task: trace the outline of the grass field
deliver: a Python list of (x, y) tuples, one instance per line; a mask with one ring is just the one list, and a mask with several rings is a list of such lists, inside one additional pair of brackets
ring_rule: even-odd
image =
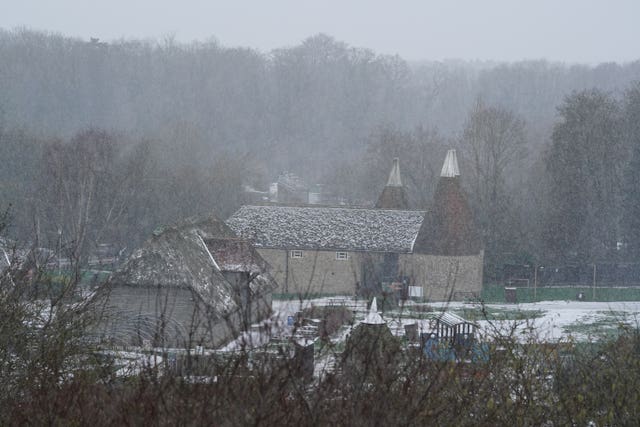
[[(544, 301), (574, 301), (578, 300), (577, 295), (583, 293), (583, 301), (598, 301), (602, 302), (623, 301), (640, 301), (640, 287), (634, 288), (618, 288), (604, 287), (595, 289), (595, 299), (593, 287), (540, 287), (536, 289), (523, 287), (517, 289), (517, 303), (526, 303)], [(480, 299), (486, 303), (506, 303), (505, 298), (504, 286), (495, 284), (484, 284)], [(333, 297), (340, 296), (336, 294), (314, 293), (301, 296), (300, 294), (288, 293), (274, 293), (273, 298), (277, 300), (292, 300), (307, 299)]]
[[(102, 283), (106, 281), (109, 276), (110, 272), (97, 270), (80, 270), (79, 284), (83, 286)], [(74, 272), (66, 270), (53, 270), (50, 272), (46, 272), (43, 276), (42, 280), (44, 283), (49, 282), (61, 285), (69, 283), (73, 278)]]
[[(535, 289), (535, 296), (533, 288), (517, 288), (517, 303), (524, 303), (542, 301), (565, 300), (577, 300), (577, 295), (581, 292), (584, 296), (584, 301), (600, 301), (604, 302), (617, 301), (640, 301), (640, 288), (596, 288), (594, 297), (594, 290), (590, 287), (545, 287)], [(481, 297), (482, 301), (489, 303), (505, 303), (504, 286), (500, 285), (484, 285)]]

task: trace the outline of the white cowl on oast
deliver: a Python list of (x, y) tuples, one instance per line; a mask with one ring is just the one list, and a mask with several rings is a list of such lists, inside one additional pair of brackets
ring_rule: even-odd
[(377, 302), (376, 297), (374, 297), (369, 311), (362, 323), (366, 324), (375, 325), (381, 325), (386, 323), (377, 311)]
[(441, 172), (441, 177), (448, 177), (452, 178), (460, 175), (458, 165), (456, 153), (456, 149), (449, 149), (447, 153)]

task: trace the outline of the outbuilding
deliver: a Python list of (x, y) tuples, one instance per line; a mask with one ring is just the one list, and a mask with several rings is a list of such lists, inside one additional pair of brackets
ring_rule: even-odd
[(104, 302), (104, 313), (101, 330), (102, 336), (116, 344), (126, 345), (192, 348), (199, 346), (215, 348), (234, 338), (250, 324), (268, 316), (271, 310), (271, 292), (277, 286), (269, 272), (269, 266), (256, 252), (251, 250), (249, 243), (238, 240), (232, 231), (219, 218), (211, 217), (190, 219), (176, 225), (158, 229), (109, 279), (99, 292)]

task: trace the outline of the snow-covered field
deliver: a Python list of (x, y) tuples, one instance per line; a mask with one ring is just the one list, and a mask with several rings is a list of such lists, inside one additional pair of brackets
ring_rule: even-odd
[[(567, 301), (545, 301), (536, 303), (512, 304), (490, 304), (484, 305), (458, 302), (419, 304), (408, 302), (404, 307), (381, 314), (394, 335), (404, 335), (404, 325), (417, 323), (420, 332), (430, 332), (433, 325), (432, 318), (442, 311), (454, 312), (479, 325), (478, 334), (481, 339), (491, 339), (498, 334), (512, 334), (517, 339), (525, 341), (532, 337), (539, 341), (553, 342), (570, 340), (579, 341), (595, 340), (603, 335), (614, 333), (622, 327), (637, 328), (640, 324), (640, 302), (589, 302)], [(301, 310), (315, 306), (343, 306), (354, 311), (355, 323), (343, 325), (329, 340), (337, 347), (323, 346), (323, 350), (316, 354), (314, 377), (319, 378), (323, 373), (332, 371), (335, 364), (335, 349), (345, 342), (351, 330), (363, 320), (367, 312), (367, 301), (344, 297), (293, 301), (273, 300), (273, 316), (265, 322), (253, 325), (250, 331), (218, 350), (202, 349), (203, 353), (236, 351), (264, 346), (274, 339), (288, 339), (295, 332), (289, 321)], [(143, 366), (161, 366), (162, 359), (154, 355), (132, 352), (115, 352), (118, 356), (119, 374), (127, 376), (140, 371)]]
[[(532, 329), (541, 340), (554, 341), (571, 338), (580, 341), (596, 339), (604, 333), (613, 332), (621, 326), (638, 327), (638, 323), (640, 311), (640, 302), (590, 302), (568, 301), (542, 301), (542, 302), (513, 305), (501, 304), (486, 305), (490, 308), (511, 311), (516, 310), (527, 313), (537, 313), (535, 318), (516, 321), (520, 323), (519, 330)], [(487, 321), (479, 321), (486, 333), (491, 331)], [(495, 322), (501, 324), (505, 327), (512, 325), (514, 321)]]
[[(532, 332), (540, 339), (547, 341), (570, 339), (581, 341), (594, 339), (603, 333), (613, 332), (621, 326), (638, 327), (640, 318), (640, 302), (591, 302), (569, 301), (544, 301), (543, 302), (516, 304), (488, 304), (484, 306), (486, 312), (499, 314), (486, 320), (482, 314), (482, 305), (458, 302), (432, 303), (426, 305), (435, 311), (453, 311), (465, 317), (465, 313), (476, 312), (476, 317), (471, 319), (479, 323), (481, 335), (490, 336), (498, 331), (506, 333), (516, 326), (516, 335), (523, 336)], [(356, 314), (356, 325), (365, 315), (367, 301), (344, 298), (327, 298), (298, 301), (273, 301), (272, 327), (283, 329), (287, 323), (287, 318), (299, 311), (310, 306), (343, 305), (354, 310)], [(403, 309), (382, 314), (396, 334), (403, 334), (403, 325), (417, 322), (424, 333), (429, 327), (428, 315), (421, 315), (411, 309), (417, 305), (409, 303)]]
[[(588, 341), (597, 339), (604, 334), (613, 333), (621, 327), (638, 327), (640, 323), (640, 302), (590, 302), (568, 301), (544, 301), (535, 303), (511, 304), (487, 304), (483, 306), (479, 304), (457, 302), (416, 304), (409, 302), (401, 309), (381, 313), (394, 335), (404, 335), (404, 325), (417, 323), (420, 332), (430, 332), (433, 325), (431, 319), (441, 311), (451, 311), (477, 323), (479, 327), (478, 336), (490, 339), (498, 333), (503, 334), (513, 333), (515, 337), (524, 341), (533, 336), (542, 341), (553, 342), (560, 340)], [(346, 297), (334, 297), (305, 300), (273, 300), (273, 316), (267, 321), (252, 326), (250, 330), (217, 351), (234, 351), (243, 348), (256, 348), (269, 343), (272, 338), (284, 338), (292, 336), (293, 328), (287, 320), (301, 310), (315, 306), (343, 306), (355, 312), (355, 321), (353, 325), (344, 325), (330, 340), (335, 344), (345, 341), (352, 328), (363, 320), (367, 311), (368, 301)]]

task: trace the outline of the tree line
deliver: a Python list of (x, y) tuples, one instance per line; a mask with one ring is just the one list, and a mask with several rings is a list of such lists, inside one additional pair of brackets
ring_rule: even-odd
[(446, 137), (436, 131), (420, 127), (408, 132), (390, 128), (382, 129), (371, 136), (361, 176), (345, 167), (343, 180), (352, 179), (353, 185), (348, 188), (373, 194), (379, 190), (390, 158), (400, 157), (405, 181), (415, 207), (428, 209), (447, 145), (457, 147), (460, 153), (462, 181), (467, 191), (485, 246), (485, 280), (499, 281), (502, 267), (506, 263), (561, 265), (565, 264), (638, 262), (640, 242), (640, 130), (640, 83), (633, 83), (619, 96), (597, 89), (575, 91), (567, 95), (557, 107), (558, 114), (547, 139), (538, 151), (532, 143), (531, 125), (525, 118), (503, 107), (478, 98), (468, 113), (462, 131), (456, 137)]
[(403, 59), (353, 47), (322, 34), (308, 38), (299, 45), (266, 53), (244, 48), (227, 48), (212, 40), (181, 45), (170, 38), (160, 40), (88, 41), (26, 30), (0, 31), (0, 156), (0, 194), (4, 206), (11, 204), (13, 237), (35, 236), (44, 245), (78, 247), (76, 256), (103, 241), (132, 248), (157, 225), (212, 210), (225, 218), (244, 202), (242, 187), (246, 185), (263, 190), (282, 170), (289, 170), (347, 200), (375, 200), (384, 184), (392, 157), (400, 157), (403, 176), (416, 209), (428, 209), (446, 148), (459, 148), (462, 176), (485, 241), (487, 281), (495, 279), (504, 262), (633, 260), (640, 231), (635, 213), (638, 203), (637, 82), (640, 78), (640, 61), (626, 64), (570, 65), (533, 61), (505, 64), (483, 62), (408, 62)]

